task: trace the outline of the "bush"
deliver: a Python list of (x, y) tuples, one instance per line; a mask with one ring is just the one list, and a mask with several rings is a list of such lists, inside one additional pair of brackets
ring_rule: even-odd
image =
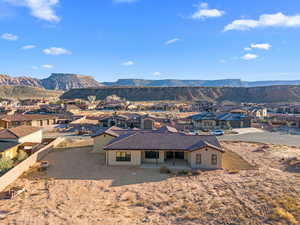
[(185, 170), (181, 170), (176, 173), (181, 176), (188, 175), (189, 173), (189, 171)]
[(231, 169), (233, 170), (228, 170), (228, 173), (231, 174), (237, 174), (241, 171), (237, 170)]
[(164, 173), (168, 174), (172, 172), (171, 171), (168, 167), (164, 166), (161, 166), (160, 169), (160, 173)]
[(3, 174), (13, 167), (13, 160), (12, 160), (9, 158), (1, 158), (0, 161), (0, 173)]
[(17, 155), (17, 159), (18, 161), (22, 161), (26, 159), (28, 156), (28, 155), (25, 151), (21, 150), (20, 150)]

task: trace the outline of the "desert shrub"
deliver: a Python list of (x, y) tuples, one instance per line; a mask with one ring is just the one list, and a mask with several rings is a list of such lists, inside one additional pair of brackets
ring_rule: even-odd
[(181, 170), (176, 173), (179, 175), (188, 175), (189, 173), (189, 171), (185, 170)]
[(22, 161), (26, 159), (28, 156), (28, 155), (25, 151), (21, 150), (20, 150), (17, 155), (17, 159), (18, 161)]
[(199, 170), (192, 170), (192, 175), (195, 176), (202, 174), (201, 173), (201, 171)]
[(287, 221), (291, 224), (298, 224), (298, 223), (294, 216), (290, 213), (284, 209), (279, 207), (276, 207), (275, 210), (275, 216), (277, 216)]
[(228, 170), (228, 173), (231, 174), (236, 174), (240, 172), (239, 170)]
[(13, 160), (12, 160), (9, 158), (1, 158), (0, 161), (0, 173), (2, 174), (6, 172), (13, 167)]
[(160, 173), (164, 173), (167, 174), (171, 173), (171, 171), (168, 167), (164, 166), (161, 166), (160, 169)]

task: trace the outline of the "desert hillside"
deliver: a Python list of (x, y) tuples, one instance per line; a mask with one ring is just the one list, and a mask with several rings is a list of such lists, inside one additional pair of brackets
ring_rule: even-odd
[(58, 97), (63, 93), (62, 91), (44, 90), (46, 89), (32, 87), (24, 86), (1, 86), (0, 91), (0, 96), (3, 98), (17, 98), (21, 99), (28, 98), (41, 98)]
[(107, 87), (95, 88), (73, 89), (63, 94), (61, 98), (65, 99), (78, 98), (87, 99), (88, 96), (93, 95), (97, 96), (97, 99), (103, 99), (107, 96), (114, 94), (132, 101), (176, 100), (205, 100), (219, 102), (223, 101), (268, 103), (269, 102), (300, 102), (300, 86), (269, 86), (265, 87), (253, 87), (249, 88), (237, 87)]

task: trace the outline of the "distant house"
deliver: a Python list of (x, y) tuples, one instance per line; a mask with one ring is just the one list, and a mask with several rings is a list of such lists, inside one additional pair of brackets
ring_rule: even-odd
[(210, 112), (206, 112), (195, 115), (189, 117), (192, 121), (195, 130), (196, 129), (206, 129), (210, 130), (219, 128), (223, 129), (236, 128), (242, 128), (251, 127), (251, 118), (240, 111), (236, 111), (234, 112), (233, 112), (218, 114)]
[(89, 118), (85, 116), (83, 117), (73, 121), (69, 124), (69, 127), (71, 127), (79, 131), (79, 132), (86, 133), (92, 132), (99, 129), (99, 121), (97, 119)]
[(251, 118), (248, 116), (244, 114), (236, 112), (237, 113), (226, 113), (219, 115), (217, 119), (218, 123), (217, 123), (219, 127), (223, 129), (236, 128), (244, 128), (251, 127)]
[(267, 108), (252, 108), (250, 111), (250, 115), (256, 118), (262, 119), (267, 117), (268, 115)]
[(106, 151), (106, 164), (112, 166), (116, 165), (139, 166), (144, 164), (169, 165), (185, 165), (192, 168), (211, 169), (222, 169), (222, 156), (224, 152), (219, 142), (215, 136), (205, 135), (207, 136), (191, 135), (176, 132), (172, 132), (166, 131), (140, 131), (124, 134), (116, 138), (112, 138), (110, 142), (102, 148)]
[(6, 142), (25, 143), (27, 142), (32, 143), (42, 143), (43, 136), (41, 128), (23, 125), (14, 128), (4, 129), (0, 131), (0, 141), (2, 142)]
[(16, 114), (12, 115), (7, 115), (0, 117), (0, 127), (5, 128), (11, 128), (23, 125), (25, 125), (37, 127), (46, 127), (50, 125), (56, 124), (58, 119), (58, 116), (54, 115), (34, 114)]
[(194, 129), (215, 129), (218, 125), (217, 115), (215, 113), (209, 112), (205, 112), (198, 114), (190, 117), (192, 121)]

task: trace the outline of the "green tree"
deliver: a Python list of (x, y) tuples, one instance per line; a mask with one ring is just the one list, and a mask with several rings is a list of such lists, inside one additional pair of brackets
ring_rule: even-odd
[(12, 160), (9, 158), (1, 158), (0, 161), (0, 173), (2, 174), (4, 173), (13, 167), (13, 160)]

